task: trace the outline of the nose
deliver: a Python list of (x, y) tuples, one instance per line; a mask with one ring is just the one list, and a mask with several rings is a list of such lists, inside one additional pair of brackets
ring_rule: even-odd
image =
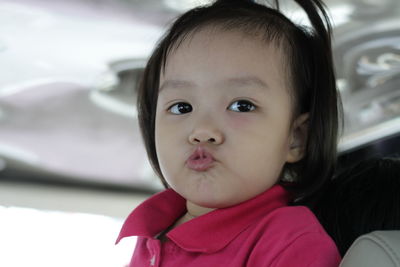
[(194, 145), (202, 143), (206, 143), (218, 145), (223, 143), (224, 141), (224, 137), (223, 133), (219, 130), (217, 128), (204, 125), (202, 126), (196, 127), (191, 133), (189, 136), (189, 142)]

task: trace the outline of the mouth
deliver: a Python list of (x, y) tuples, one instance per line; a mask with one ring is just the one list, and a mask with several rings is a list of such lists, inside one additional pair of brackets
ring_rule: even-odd
[(205, 171), (212, 167), (215, 160), (212, 155), (211, 153), (207, 152), (204, 148), (200, 147), (198, 147), (191, 156), (187, 159), (186, 163), (187, 167), (195, 171)]

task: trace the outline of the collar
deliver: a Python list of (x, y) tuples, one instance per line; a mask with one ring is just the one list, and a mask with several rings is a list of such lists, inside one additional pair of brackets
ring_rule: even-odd
[[(194, 252), (213, 253), (223, 248), (227, 245), (238, 235), (249, 226), (276, 209), (287, 205), (290, 199), (289, 193), (280, 185), (276, 185), (263, 193), (251, 199), (237, 205), (228, 208), (218, 209), (198, 217), (178, 226), (167, 233), (167, 237), (183, 249), (187, 251)], [(171, 225), (181, 216), (186, 212), (186, 200), (171, 189), (168, 189), (155, 195), (138, 206), (127, 218), (121, 230), (117, 243), (123, 238), (129, 236), (140, 236), (152, 238)]]

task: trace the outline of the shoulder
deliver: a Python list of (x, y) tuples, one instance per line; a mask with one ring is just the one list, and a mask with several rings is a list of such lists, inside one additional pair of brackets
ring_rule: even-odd
[(286, 206), (277, 209), (266, 215), (256, 224), (260, 227), (264, 227), (269, 231), (280, 233), (280, 236), (284, 236), (288, 241), (296, 239), (298, 237), (308, 233), (319, 233), (323, 235), (327, 235), (325, 231), (314, 214), (305, 206)]
[(325, 231), (313, 213), (307, 207), (301, 206), (288, 206), (277, 209), (264, 217), (257, 223), (258, 233), (262, 232), (253, 253), (254, 258), (258, 258), (257, 262), (262, 261), (268, 255), (270, 263), (274, 266), (283, 266), (288, 267), (293, 266), (334, 267), (339, 265), (340, 260), (340, 256), (335, 244)]
[(287, 243), (286, 247), (283, 247), (279, 254), (278, 253), (273, 261), (272, 266), (277, 267), (279, 266), (286, 267), (294, 266), (299, 267), (336, 267), (340, 265), (341, 258), (335, 243), (325, 234), (317, 232), (308, 232), (301, 235)]

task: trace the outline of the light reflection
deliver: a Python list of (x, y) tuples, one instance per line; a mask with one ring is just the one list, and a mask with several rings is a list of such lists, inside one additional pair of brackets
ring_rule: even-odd
[(78, 85), (84, 86), (79, 79), (79, 78), (72, 76), (50, 76), (52, 77), (44, 78), (39, 78), (21, 82), (15, 82), (3, 85), (1, 88), (0, 93), (0, 98), (9, 96), (28, 90), (37, 90), (37, 87), (44, 86), (52, 84), (70, 83), (74, 83)]
[[(333, 22), (333, 27), (337, 27), (350, 21), (350, 16), (353, 14), (354, 10), (354, 6), (347, 4), (343, 3), (345, 4), (336, 5), (329, 7), (329, 15), (330, 15)], [(293, 10), (284, 10), (286, 15), (293, 21), (298, 24), (307, 26), (311, 26), (310, 22), (305, 12), (300, 9), (297, 9)]]
[(28, 266), (55, 267), (72, 267), (90, 266), (103, 267), (125, 267), (129, 262), (135, 243), (135, 239), (131, 238), (115, 247), (115, 240), (122, 224), (122, 220), (99, 215), (53, 211), (45, 211), (27, 208), (0, 206), (0, 251), (4, 252), (0, 258), (0, 266), (15, 267)]
[(40, 158), (36, 154), (29, 151), (25, 149), (15, 146), (11, 145), (3, 144), (0, 143), (0, 155), (4, 156), (8, 158), (20, 161), (27, 163), (27, 164), (36, 165), (40, 164)]
[(200, 6), (208, 4), (212, 2), (211, 0), (165, 0), (163, 1), (164, 5), (173, 10), (180, 11), (178, 12), (183, 12), (190, 9)]
[(356, 148), (369, 143), (375, 140), (379, 140), (383, 136), (385, 137), (394, 135), (400, 132), (400, 118), (395, 118), (384, 122), (361, 130), (353, 133), (348, 134), (342, 137), (339, 143), (338, 151), (348, 151), (352, 149)]
[[(162, 32), (160, 27), (129, 19), (124, 20), (119, 18), (118, 14), (108, 15), (107, 20), (98, 17), (92, 13), (84, 15), (79, 13), (81, 11), (79, 7), (72, 13), (55, 11), (51, 12), (44, 7), (28, 3), (24, 5), (20, 4), (7, 3), (0, 3), (0, 37), (0, 51), (2, 55), (2, 65), (7, 67), (0, 78), (0, 91), (17, 83), (50, 77), (66, 76), (73, 77), (72, 81), (79, 80), (82, 85), (93, 86), (99, 74), (107, 69), (108, 62), (128, 58), (141, 58), (149, 54), (156, 41)], [(6, 43), (8, 49), (3, 49), (2, 43)]]
[(101, 93), (97, 91), (92, 91), (90, 94), (90, 100), (97, 105), (107, 110), (120, 115), (127, 117), (136, 119), (137, 117), (137, 110), (135, 106), (126, 104), (113, 98)]

